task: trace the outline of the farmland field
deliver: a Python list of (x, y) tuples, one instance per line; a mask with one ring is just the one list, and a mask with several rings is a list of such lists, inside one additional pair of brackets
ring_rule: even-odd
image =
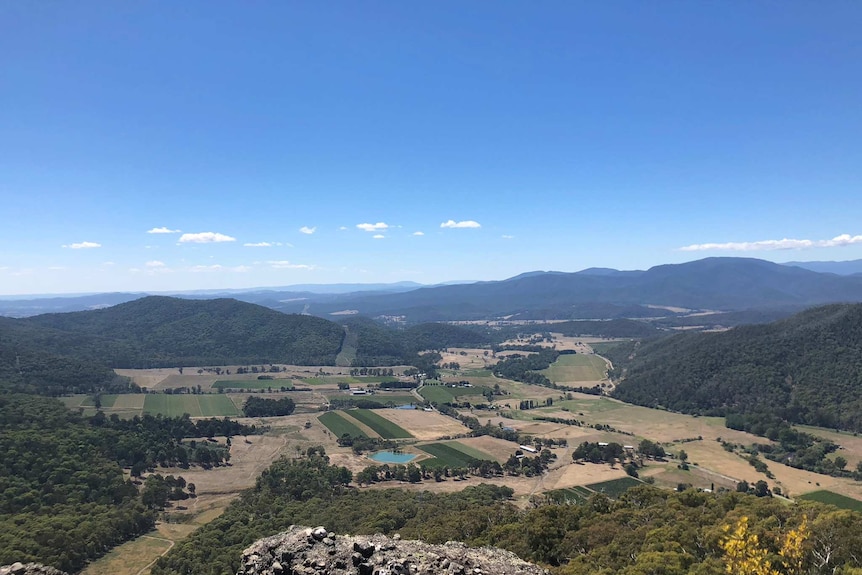
[(486, 390), (491, 389), (484, 386), (477, 386), (464, 388), (460, 387), (450, 387), (442, 385), (434, 386), (423, 386), (419, 392), (426, 400), (436, 403), (444, 403), (456, 401), (461, 401), (457, 398), (464, 396), (476, 396), (481, 397)]
[(271, 388), (277, 390), (283, 387), (292, 388), (292, 381), (288, 379), (279, 379), (263, 380), (252, 379), (248, 380), (218, 380), (212, 386), (213, 389), (236, 389), (240, 390), (249, 389), (266, 389)]
[(548, 496), (555, 502), (560, 502), (578, 504), (586, 504), (593, 492), (581, 486), (575, 486), (571, 488), (558, 489), (548, 492)]
[(393, 422), (385, 418), (370, 410), (360, 409), (353, 409), (348, 412), (349, 415), (368, 426), (377, 433), (384, 439), (413, 438), (411, 434)]
[(241, 416), (242, 414), (228, 397), (220, 394), (200, 395), (197, 396), (202, 416)]
[(827, 490), (819, 490), (799, 496), (800, 499), (815, 501), (836, 506), (842, 509), (847, 509), (862, 513), (862, 502)]
[[(468, 454), (449, 443), (433, 443), (419, 446), (418, 448), (433, 456), (437, 461), (427, 461), (426, 464), (437, 465), (452, 467), (465, 467), (478, 458)], [(486, 456), (481, 459), (491, 460), (490, 456)]]
[(603, 359), (595, 355), (575, 354), (562, 355), (550, 366), (541, 372), (554, 383), (571, 383), (600, 381), (606, 378), (607, 365)]
[(625, 492), (629, 488), (643, 485), (643, 482), (627, 476), (620, 478), (598, 483), (586, 485), (586, 487), (591, 490), (599, 493), (603, 493), (612, 498), (617, 498)]
[(185, 395), (147, 394), (144, 404), (143, 411), (154, 415), (160, 413), (165, 416), (172, 417), (179, 417), (186, 413), (193, 417), (210, 417), (233, 416), (239, 415), (238, 410), (228, 397), (221, 395)]
[(387, 376), (361, 376), (357, 377), (349, 376), (323, 376), (321, 377), (313, 377), (301, 378), (303, 382), (310, 385), (326, 385), (324, 384), (336, 385), (340, 383), (355, 386), (393, 382), (398, 381), (398, 378)]
[(354, 437), (367, 436), (364, 432), (351, 422), (346, 420), (338, 411), (330, 411), (318, 416), (318, 420), (337, 437), (340, 437), (346, 433)]

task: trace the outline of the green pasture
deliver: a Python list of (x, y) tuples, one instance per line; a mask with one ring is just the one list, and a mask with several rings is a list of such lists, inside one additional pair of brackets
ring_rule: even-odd
[(457, 398), (468, 396), (473, 396), (482, 397), (485, 391), (491, 389), (484, 386), (475, 386), (467, 388), (457, 387), (452, 388), (444, 385), (425, 385), (419, 391), (420, 395), (430, 402), (441, 403), (458, 402), (463, 400)]
[(640, 480), (630, 477), (622, 477), (615, 479), (598, 483), (586, 485), (586, 488), (599, 493), (602, 493), (612, 498), (617, 498), (630, 488), (644, 484)]
[(452, 448), (463, 453), (469, 457), (476, 459), (482, 460), (495, 461), (496, 459), (490, 455), (478, 449), (457, 441), (452, 441), (443, 443), (441, 444)]
[(471, 456), (460, 450), (453, 447), (449, 444), (443, 443), (433, 443), (419, 446), (418, 447), (435, 458), (421, 462), (429, 467), (445, 467), (456, 468), (467, 467), (478, 458)]
[(302, 378), (301, 381), (310, 385), (327, 385), (348, 384), (352, 386), (385, 383), (398, 381), (397, 377), (383, 376), (360, 376), (356, 377), (348, 376), (321, 376), (317, 377)]
[(857, 500), (837, 493), (826, 490), (819, 490), (799, 496), (799, 499), (803, 499), (833, 505), (842, 509), (846, 509), (858, 512), (862, 512), (862, 501)]
[(212, 389), (235, 389), (239, 390), (252, 389), (256, 390), (272, 388), (274, 390), (278, 390), (282, 387), (289, 388), (293, 387), (291, 379), (281, 379), (263, 380), (251, 379), (249, 380), (219, 380), (212, 384)]
[(143, 411), (154, 415), (159, 414), (170, 417), (179, 417), (186, 413), (193, 417), (212, 417), (235, 416), (240, 415), (239, 411), (230, 399), (223, 395), (189, 395), (147, 394), (144, 402)]
[(599, 381), (605, 379), (607, 367), (605, 361), (596, 355), (574, 354), (566, 354), (561, 356), (550, 366), (541, 372), (554, 383), (571, 383)]
[(367, 434), (354, 424), (346, 419), (337, 411), (330, 411), (318, 416), (318, 420), (337, 437), (340, 437), (346, 433), (354, 437), (367, 437)]
[(355, 419), (368, 426), (381, 437), (385, 439), (412, 438), (411, 434), (393, 422), (379, 415), (375, 412), (371, 410), (361, 409), (352, 409), (347, 413)]

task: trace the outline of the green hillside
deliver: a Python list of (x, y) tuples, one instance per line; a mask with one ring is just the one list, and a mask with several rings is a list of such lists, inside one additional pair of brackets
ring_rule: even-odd
[(820, 306), (772, 324), (743, 326), (721, 333), (688, 333), (644, 343), (634, 350), (634, 357), (624, 365), (615, 364), (617, 376), (625, 368), (625, 376), (613, 395), (622, 400), (648, 406), (658, 406), (689, 413), (720, 415), (735, 412), (769, 412), (793, 422), (862, 431), (862, 304)]
[(127, 354), (116, 356), (107, 351), (99, 358), (115, 367), (146, 367), (235, 363), (288, 363), (310, 365), (333, 365), (343, 337), (343, 329), (337, 324), (317, 317), (285, 314), (260, 306), (230, 299), (196, 300), (152, 296), (100, 310), (59, 314), (48, 314), (20, 320), (28, 325), (54, 329), (79, 336), (99, 337), (120, 344)]

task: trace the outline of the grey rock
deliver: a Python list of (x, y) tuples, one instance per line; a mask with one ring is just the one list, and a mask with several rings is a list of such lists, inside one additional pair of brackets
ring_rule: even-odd
[(435, 574), (464, 575), (547, 575), (547, 571), (523, 561), (510, 552), (494, 548), (470, 548), (461, 543), (451, 542), (441, 545), (433, 545), (418, 541), (412, 541), (378, 535), (356, 537), (333, 534), (322, 527), (313, 528), (293, 526), (287, 531), (258, 541), (244, 551), (238, 575), (314, 574), (319, 575), (427, 575)]

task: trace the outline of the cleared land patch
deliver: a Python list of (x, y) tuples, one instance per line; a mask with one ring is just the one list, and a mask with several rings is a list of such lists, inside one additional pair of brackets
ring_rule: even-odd
[(368, 437), (365, 433), (353, 423), (346, 420), (338, 411), (330, 411), (318, 416), (318, 420), (337, 437), (348, 434), (354, 437)]
[(469, 431), (463, 424), (456, 420), (436, 412), (428, 412), (421, 410), (410, 410), (388, 409), (376, 411), (421, 441), (454, 436)]
[(365, 424), (385, 439), (412, 438), (413, 436), (407, 431), (398, 425), (373, 411), (362, 409), (349, 410), (350, 416)]
[(170, 417), (179, 417), (186, 413), (193, 417), (212, 417), (235, 416), (240, 415), (239, 410), (229, 397), (222, 395), (192, 395), (146, 394), (142, 411), (153, 415), (160, 414)]
[(596, 355), (582, 354), (566, 354), (561, 356), (550, 366), (541, 372), (554, 383), (565, 383), (594, 382), (606, 379), (607, 373), (607, 365), (604, 359)]

